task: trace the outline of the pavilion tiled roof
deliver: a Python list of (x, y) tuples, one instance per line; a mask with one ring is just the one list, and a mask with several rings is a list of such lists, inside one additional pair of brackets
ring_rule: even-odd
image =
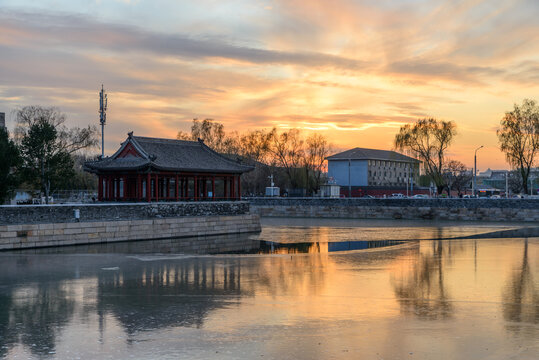
[(386, 161), (409, 162), (414, 162), (419, 163), (420, 161), (414, 158), (398, 153), (394, 151), (363, 148), (356, 147), (358, 148), (351, 149), (325, 158), (328, 160), (381, 160)]
[[(254, 168), (228, 158), (216, 152), (204, 144), (203, 140), (191, 141), (134, 136), (130, 133), (128, 139), (122, 143), (120, 149), (113, 155), (97, 161), (85, 163), (85, 168), (90, 172), (125, 170), (139, 170), (148, 168), (165, 171), (213, 173), (241, 173), (250, 171)], [(141, 157), (130, 156), (122, 157), (117, 157), (129, 143), (137, 150)]]

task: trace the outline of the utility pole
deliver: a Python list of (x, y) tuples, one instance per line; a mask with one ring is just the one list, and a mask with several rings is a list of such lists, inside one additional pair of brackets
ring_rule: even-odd
[(414, 173), (415, 175), (414, 168), (414, 164), (411, 164), (410, 171), (411, 171), (410, 176), (410, 184), (411, 196), (414, 196)]
[(349, 190), (348, 193), (348, 197), (350, 198), (352, 197), (351, 188), (351, 159), (349, 159), (348, 164), (348, 186)]
[(472, 194), (475, 198), (476, 189), (477, 165), (477, 160), (476, 162), (477, 157), (476, 155), (478, 150), (484, 147), (483, 146), (482, 144), (480, 147), (475, 150), (474, 157), (474, 170), (473, 179), (472, 190)]
[(408, 190), (410, 187), (410, 163), (407, 163), (406, 165), (408, 172), (407, 176), (406, 177), (406, 197), (408, 197)]
[(100, 94), (100, 107), (99, 111), (100, 117), (100, 122), (102, 130), (102, 160), (104, 157), (104, 127), (106, 123), (107, 98), (107, 94), (105, 92), (102, 83), (102, 88)]
[(506, 199), (507, 199), (509, 194), (508, 187), (508, 171), (506, 171), (505, 174), (505, 187), (506, 187), (505, 191), (506, 195)]

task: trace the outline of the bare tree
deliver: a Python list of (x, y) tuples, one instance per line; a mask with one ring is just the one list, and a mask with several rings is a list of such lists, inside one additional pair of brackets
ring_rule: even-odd
[(180, 130), (177, 134), (176, 139), (179, 140), (187, 140), (192, 141), (193, 139), (192, 135), (186, 132)]
[(309, 187), (313, 191), (318, 191), (321, 184), (321, 176), (325, 169), (325, 158), (331, 153), (331, 148), (327, 140), (324, 136), (315, 133), (307, 137), (305, 144), (305, 163), (306, 167), (310, 173), (312, 181)]
[(16, 125), (14, 133), (15, 140), (20, 144), (23, 138), (27, 135), (30, 128), (34, 125), (46, 123), (55, 129), (57, 138), (55, 146), (58, 150), (65, 151), (70, 154), (81, 150), (95, 146), (98, 142), (98, 132), (95, 126), (88, 126), (84, 128), (75, 127), (69, 128), (65, 125), (66, 117), (57, 107), (43, 107), (35, 106), (26, 106), (16, 111)]
[(298, 178), (297, 173), (303, 164), (304, 150), (304, 142), (298, 129), (289, 129), (291, 130), (279, 134), (275, 134), (272, 138), (271, 151), (274, 159), (273, 160), (276, 165), (282, 167), (285, 171), (293, 188), (297, 188), (300, 182)]
[(457, 160), (449, 160), (445, 166), (443, 171), (445, 180), (448, 185), (449, 193), (452, 189), (456, 190), (459, 197), (463, 194), (463, 192), (469, 185), (472, 179), (472, 172), (461, 162)]
[(531, 170), (536, 162), (536, 158), (539, 151), (539, 107), (535, 100), (525, 99), (521, 105), (514, 104), (514, 111), (507, 112), (501, 122), (501, 127), (497, 132), (501, 151), (505, 153), (507, 161), (520, 172), (520, 177), (522, 181), (522, 187), (525, 193), (528, 193), (528, 181)]
[(98, 139), (96, 127), (89, 126), (85, 128), (67, 128), (64, 124), (66, 117), (57, 108), (51, 107), (47, 108), (39, 106), (26, 106), (16, 112), (17, 124), (15, 130), (15, 138), (20, 147), (22, 161), (20, 169), (24, 181), (29, 184), (38, 185), (45, 194), (47, 204), (52, 186), (59, 185), (74, 174), (72, 154), (80, 150), (97, 145)]
[(437, 120), (433, 118), (418, 119), (414, 124), (408, 124), (400, 128), (399, 132), (395, 137), (394, 143), (397, 149), (409, 149), (416, 153), (424, 163), (427, 174), (436, 185), (438, 194), (441, 194), (446, 185), (443, 175), (443, 171), (445, 163), (445, 153), (456, 134), (456, 125), (450, 121)]

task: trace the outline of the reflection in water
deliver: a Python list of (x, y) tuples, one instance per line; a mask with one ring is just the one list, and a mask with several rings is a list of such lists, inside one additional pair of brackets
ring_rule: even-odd
[(140, 266), (136, 263), (128, 264), (116, 272), (99, 272), (98, 279), (98, 310), (101, 316), (110, 311), (124, 327), (127, 333), (131, 335), (138, 331), (148, 330), (176, 326), (189, 326), (200, 327), (209, 312), (238, 301), (241, 295), (247, 295), (249, 291), (241, 289), (241, 262), (226, 261), (219, 263), (203, 258), (196, 258), (178, 262), (172, 261), (160, 262), (151, 262), (144, 266)]
[[(273, 255), (230, 254), (211, 256), (181, 255), (165, 249), (171, 244), (161, 243), (161, 255), (130, 248), (131, 255), (101, 253), (93, 255), (26, 253), (0, 254), (0, 356), (10, 358), (205, 358), (307, 358), (408, 358), (411, 353), (418, 358), (436, 358), (442, 353), (448, 358), (535, 358), (538, 348), (539, 324), (538, 263), (539, 239), (433, 240), (409, 241), (404, 244), (387, 240), (356, 241), (356, 229), (351, 229), (349, 241), (334, 242), (331, 227), (309, 230), (310, 242), (303, 236), (283, 244), (261, 242), (262, 249), (273, 248)], [(341, 227), (338, 239), (346, 239)]]
[(58, 283), (50, 284), (45, 283), (29, 288), (22, 288), (8, 296), (0, 296), (0, 326), (3, 344), (0, 354), (5, 355), (8, 348), (19, 342), (28, 348), (31, 353), (39, 357), (54, 354), (56, 339), (62, 329), (70, 320), (73, 314), (74, 306), (74, 301)]
[(347, 251), (364, 250), (399, 245), (405, 243), (405, 241), (399, 241), (387, 240), (385, 241), (356, 241), (334, 242), (321, 242), (281, 243), (269, 241), (260, 241), (259, 248), (254, 248), (247, 252), (253, 254), (299, 254), (306, 253), (310, 254), (338, 252)]
[[(523, 246), (523, 253), (521, 265), (515, 268), (509, 277), (509, 281), (505, 287), (503, 294), (503, 314), (505, 319), (517, 324), (524, 323), (539, 324), (539, 290), (533, 278), (533, 274), (530, 268), (529, 260), (528, 247), (529, 240), (525, 239)], [(508, 328), (518, 331), (520, 326), (513, 324), (509, 324)]]
[(432, 320), (448, 318), (452, 315), (453, 307), (449, 301), (450, 297), (446, 286), (444, 283), (444, 244), (450, 249), (446, 252), (446, 256), (450, 257), (452, 253), (451, 246), (447, 246), (449, 243), (439, 240), (432, 243), (432, 252), (421, 252), (415, 261), (410, 272), (399, 277), (393, 276), (392, 280), (395, 293), (405, 313), (411, 313), (417, 315), (419, 318)]

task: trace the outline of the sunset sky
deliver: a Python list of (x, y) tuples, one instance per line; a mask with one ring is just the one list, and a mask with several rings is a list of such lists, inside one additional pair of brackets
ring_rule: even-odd
[(478, 169), (507, 168), (504, 156), (499, 151), (495, 132), (504, 113), (525, 98), (539, 99), (539, 0), (442, 1), (428, 0), (226, 0), (169, 1), (119, 0), (0, 0), (0, 112), (5, 112), (10, 130), (14, 124), (13, 111), (25, 105), (36, 104), (59, 107), (68, 117), (68, 125), (98, 124), (98, 93), (103, 82), (109, 95), (109, 107), (105, 137), (107, 154), (113, 152), (131, 129), (138, 135), (173, 138), (179, 130), (188, 131), (193, 118), (212, 118), (225, 124), (227, 130), (300, 128), (325, 134), (338, 149), (360, 147), (391, 149), (395, 134), (402, 125), (427, 116), (456, 122), (459, 134), (450, 150), (450, 156), (472, 167), (474, 149), (484, 144), (478, 155)]

